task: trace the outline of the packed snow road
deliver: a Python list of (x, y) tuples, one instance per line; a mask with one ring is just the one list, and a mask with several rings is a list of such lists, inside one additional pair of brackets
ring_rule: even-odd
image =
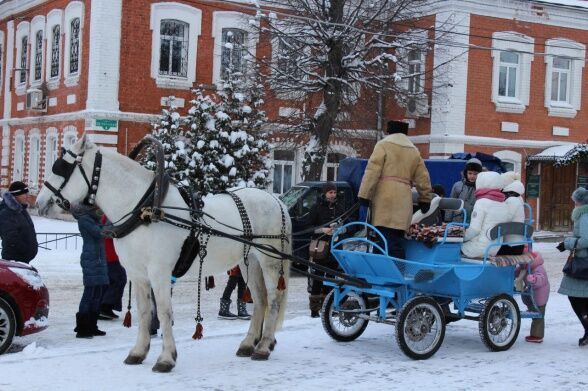
[[(547, 305), (545, 342), (541, 344), (526, 343), (523, 337), (528, 334), (531, 320), (524, 320), (517, 343), (507, 352), (491, 353), (483, 345), (478, 334), (478, 324), (472, 321), (462, 321), (448, 325), (443, 346), (430, 360), (414, 362), (402, 354), (396, 344), (393, 327), (371, 323), (361, 337), (350, 343), (336, 343), (323, 330), (320, 319), (309, 318), (306, 278), (297, 277), (290, 279), (288, 309), (284, 327), (277, 335), (278, 344), (267, 363), (236, 357), (235, 352), (248, 327), (248, 322), (239, 320), (218, 320), (216, 316), (226, 276), (216, 276), (216, 288), (203, 292), (204, 339), (197, 341), (191, 339), (194, 329), (196, 287), (194, 274), (190, 273), (176, 284), (173, 296), (175, 324), (174, 329), (178, 353), (177, 365), (170, 374), (153, 373), (151, 369), (160, 351), (161, 337), (152, 338), (151, 350), (145, 362), (137, 367), (122, 364), (136, 337), (137, 318), (133, 311), (133, 328), (123, 328), (120, 321), (100, 321), (100, 327), (107, 332), (106, 336), (86, 340), (76, 339), (73, 330), (77, 308), (82, 290), (78, 250), (41, 250), (33, 265), (38, 268), (51, 294), (50, 327), (41, 333), (16, 339), (11, 352), (0, 357), (0, 390), (102, 390), (177, 389), (181, 388), (230, 390), (353, 389), (437, 389), (465, 390), (502, 389), (577, 390), (588, 386), (588, 348), (580, 349), (576, 343), (583, 332), (565, 297), (557, 294), (564, 257), (555, 250), (551, 242), (535, 246), (544, 255), (551, 284), (551, 298)], [(50, 229), (61, 232), (76, 231), (75, 224), (62, 222), (57, 225), (53, 222), (36, 218), (37, 231), (45, 232)]]

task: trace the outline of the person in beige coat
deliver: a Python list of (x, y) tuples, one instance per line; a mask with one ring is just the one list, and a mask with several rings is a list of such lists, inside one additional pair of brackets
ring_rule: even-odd
[(370, 206), (371, 224), (377, 227), (386, 239), (388, 243), (388, 254), (393, 257), (404, 258), (403, 240), (405, 232), (410, 226), (413, 211), (411, 186), (416, 186), (419, 196), (418, 203), (424, 214), (429, 210), (432, 188), (428, 172), (418, 150), (407, 137), (408, 129), (408, 124), (400, 121), (389, 121), (387, 129), (388, 136), (378, 142), (374, 148), (369, 160), (363, 177), (358, 196), (361, 204)]

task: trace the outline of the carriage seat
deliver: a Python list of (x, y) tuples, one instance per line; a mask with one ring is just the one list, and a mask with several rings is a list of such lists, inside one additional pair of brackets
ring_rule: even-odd
[[(460, 210), (463, 206), (463, 200), (454, 198), (447, 198), (436, 196), (432, 199), (429, 211), (426, 214), (419, 210), (414, 213), (410, 224), (416, 224), (428, 226), (438, 225), (443, 222), (441, 216), (441, 210), (446, 210), (455, 211)], [(463, 237), (447, 237), (445, 241), (450, 243), (463, 242)], [(443, 236), (436, 239), (439, 243), (443, 241)]]

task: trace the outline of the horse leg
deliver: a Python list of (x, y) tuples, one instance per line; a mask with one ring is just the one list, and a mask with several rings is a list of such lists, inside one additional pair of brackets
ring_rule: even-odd
[(248, 268), (241, 264), (242, 273), (247, 280), (248, 286), (250, 290), (254, 306), (253, 313), (250, 322), (250, 326), (246, 336), (240, 345), (236, 355), (242, 357), (251, 357), (255, 346), (261, 338), (261, 333), (263, 325), (265, 311), (267, 307), (266, 291), (260, 266), (253, 256), (249, 256), (250, 261)]
[(150, 347), (150, 337), (148, 328), (151, 320), (151, 311), (150, 288), (149, 283), (145, 280), (130, 277), (133, 282), (133, 287), (139, 314), (139, 329), (135, 346), (132, 348), (124, 362), (125, 364), (134, 365), (141, 364), (147, 355)]
[[(274, 260), (270, 260), (261, 265), (263, 272), (263, 279), (265, 283), (265, 289), (267, 293), (267, 311), (265, 311), (262, 334), (261, 338), (255, 347), (251, 358), (254, 360), (267, 360), (276, 343), (275, 336), (275, 332), (278, 325), (279, 317), (283, 315), (284, 308), (281, 306), (285, 306), (287, 290), (281, 291), (277, 289), (278, 280), (280, 276), (278, 263)], [(284, 262), (284, 277), (287, 281), (289, 272), (289, 262)]]
[(170, 372), (176, 364), (177, 352), (172, 330), (172, 316), (171, 293), (171, 286), (170, 277), (164, 274), (160, 273), (153, 281), (153, 290), (155, 294), (155, 298), (157, 305), (157, 314), (162, 332), (162, 336), (163, 340), (161, 353), (152, 369), (155, 372)]

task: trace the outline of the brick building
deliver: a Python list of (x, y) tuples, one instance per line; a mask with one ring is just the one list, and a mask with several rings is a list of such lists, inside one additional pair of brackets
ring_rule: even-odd
[[(69, 145), (85, 131), (99, 144), (126, 153), (146, 132), (171, 95), (182, 110), (188, 109), (191, 88), (201, 85), (212, 91), (223, 70), (223, 43), (230, 35), (242, 41), (242, 45), (259, 56), (272, 56), (276, 49), (268, 42), (260, 42), (247, 25), (254, 10), (249, 1), (179, 0), (172, 2), (149, 0), (83, 0), (0, 0), (0, 105), (2, 112), (0, 187), (4, 188), (14, 179), (28, 182), (34, 195), (61, 147)], [(411, 136), (425, 158), (443, 158), (454, 152), (484, 152), (498, 156), (525, 177), (554, 171), (547, 158), (527, 159), (550, 147), (587, 141), (588, 112), (581, 97), (588, 88), (588, 78), (584, 71), (588, 33), (588, 2), (571, 0), (528, 1), (520, 0), (430, 0), (425, 16), (411, 28), (431, 43), (427, 52), (410, 50), (396, 54), (409, 59), (403, 82), (414, 97), (406, 109), (397, 106), (392, 97), (381, 96), (379, 105), (369, 92), (362, 92), (349, 126), (357, 130), (352, 138), (335, 140), (323, 172), (326, 179), (336, 176), (337, 161), (344, 156), (368, 156), (383, 122), (377, 120), (379, 110), (384, 118), (405, 118), (411, 123)], [(300, 179), (303, 147), (296, 145), (284, 146), (277, 134), (274, 152), (274, 191), (281, 192)], [(582, 164), (570, 168), (564, 187), (543, 174), (538, 204), (545, 207), (552, 204), (555, 184), (561, 194), (569, 194), (587, 167)], [(546, 228), (565, 228), (570, 203), (562, 197), (561, 217), (551, 216), (551, 208), (538, 208), (538, 218)], [(272, 98), (266, 109), (272, 122), (301, 108), (299, 103)]]

